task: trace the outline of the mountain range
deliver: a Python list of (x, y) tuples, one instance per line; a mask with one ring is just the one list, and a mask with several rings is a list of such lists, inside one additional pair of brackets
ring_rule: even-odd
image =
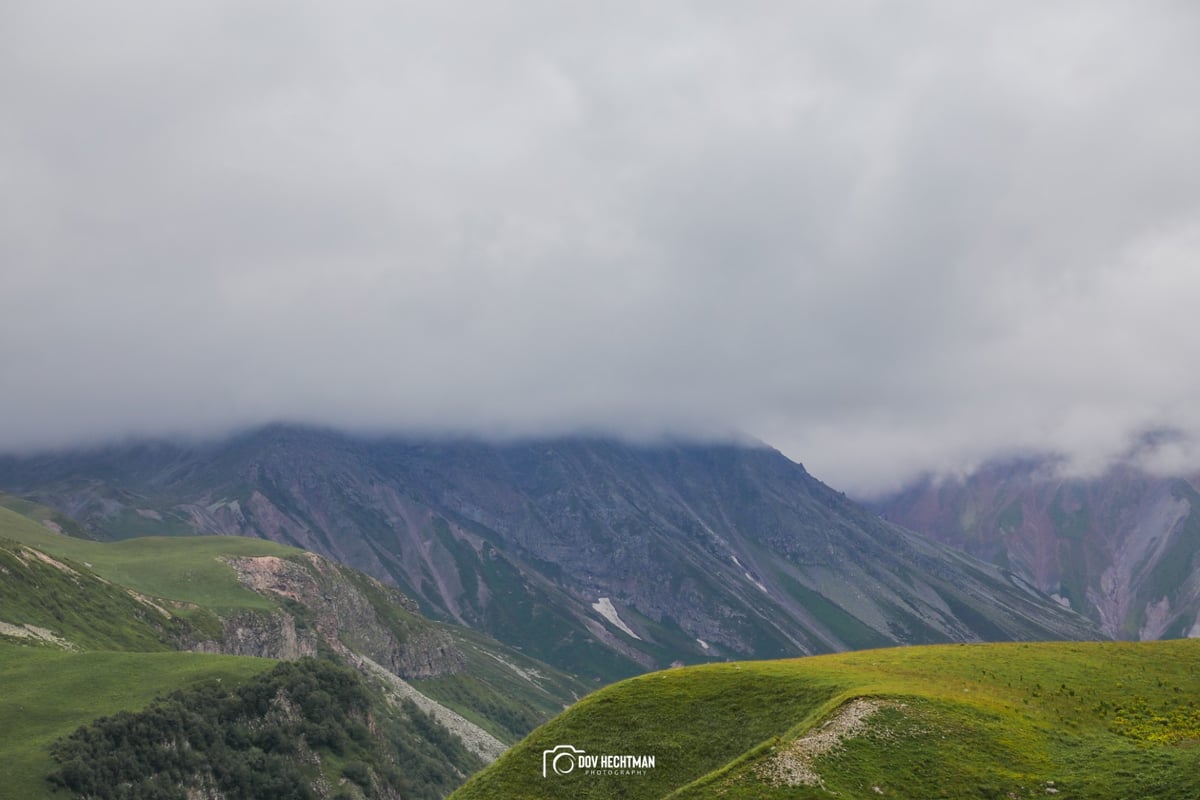
[(602, 682), (679, 662), (791, 656), (894, 644), (995, 640), (1096, 638), (1095, 624), (1049, 598), (1026, 574), (971, 557), (880, 518), (824, 484), (777, 451), (758, 444), (631, 443), (599, 438), (565, 438), (502, 443), (364, 436), (279, 424), (206, 444), (159, 441), (0, 459), (0, 489), (43, 504), (99, 539), (207, 533), (255, 537), (292, 545), (349, 565), (401, 589), (428, 615), (478, 629), (568, 672)]
[[(1063, 479), (1045, 458), (990, 464), (965, 480), (924, 481), (868, 505), (854, 502), (768, 446), (755, 443), (631, 442), (581, 437), (502, 442), (362, 435), (277, 424), (206, 443), (159, 440), (0, 458), (0, 676), (11, 689), (0, 702), (0, 750), (19, 796), (112, 796), (112, 785), (164, 796), (443, 797), (475, 772), (458, 796), (775, 796), (1050, 795), (1108, 798), (1145, 786), (1144, 769), (1158, 770), (1155, 797), (1191, 796), (1197, 713), (1184, 698), (1194, 682), (1192, 642), (1076, 644), (1068, 640), (1183, 637), (1200, 632), (1196, 482), (1119, 467), (1089, 479)], [(635, 752), (657, 756), (638, 775), (542, 776), (544, 754), (565, 752), (569, 755)], [(985, 647), (878, 647), (1008, 641)], [(590, 696), (587, 690), (637, 674)]]
[(1200, 636), (1200, 480), (1196, 476), (1164, 477), (1127, 465), (1117, 465), (1094, 477), (1064, 477), (1051, 457), (991, 462), (964, 479), (922, 480), (902, 491), (874, 502), (871, 506), (888, 519), (1009, 570), (1095, 622), (1107, 637), (1144, 640)]

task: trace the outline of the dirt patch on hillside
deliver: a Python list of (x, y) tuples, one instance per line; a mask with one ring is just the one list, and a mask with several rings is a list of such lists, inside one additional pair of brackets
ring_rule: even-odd
[(281, 558), (268, 555), (264, 556), (229, 558), (220, 559), (234, 569), (240, 582), (252, 591), (269, 596), (273, 594), (303, 603), (306, 596), (318, 594), (316, 582), (302, 566)]
[(39, 640), (67, 650), (75, 650), (74, 645), (70, 641), (59, 636), (50, 630), (29, 624), (14, 625), (0, 620), (0, 635), (18, 638)]
[(126, 589), (127, 593), (136, 601), (157, 611), (163, 617), (168, 620), (172, 618), (172, 613), (153, 599), (132, 589)]
[(823, 785), (822, 779), (812, 766), (817, 758), (839, 749), (844, 741), (862, 734), (867, 730), (869, 718), (884, 708), (902, 708), (902, 704), (869, 698), (856, 698), (842, 706), (819, 727), (805, 735), (781, 747), (774, 754), (753, 768), (754, 774), (763, 781), (774, 786), (812, 786)]
[(64, 573), (73, 576), (78, 577), (79, 573), (74, 569), (39, 550), (31, 548), (23, 548), (23, 552), (44, 563), (55, 568)]

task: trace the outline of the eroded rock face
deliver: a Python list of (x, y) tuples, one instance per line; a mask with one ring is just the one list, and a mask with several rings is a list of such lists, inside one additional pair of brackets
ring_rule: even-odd
[(272, 658), (290, 660), (317, 655), (317, 636), (315, 631), (297, 629), (295, 617), (283, 612), (268, 612), (252, 610), (243, 610), (222, 618), (222, 631), (220, 639), (207, 639), (184, 643), (188, 650), (207, 653)]
[(1115, 465), (1105, 473), (1081, 479), (1059, 475), (1053, 458), (988, 463), (967, 478), (926, 479), (875, 504), (887, 518), (989, 561), (1000, 563), (1072, 609), (1091, 617), (1105, 635), (1115, 638), (1145, 640), (1189, 636), (1200, 613), (1200, 573), (1192, 564), (1200, 538), (1200, 475), (1186, 479), (1158, 476), (1127, 465)]
[(245, 610), (223, 617), (221, 639), (187, 643), (189, 649), (206, 652), (289, 659), (316, 654), (321, 641), (335, 651), (359, 653), (386, 667), (394, 674), (407, 679), (420, 679), (461, 672), (465, 667), (464, 657), (447, 634), (416, 615), (413, 602), (396, 590), (364, 576), (352, 574), (311, 553), (292, 560), (271, 556), (237, 558), (228, 560), (243, 585), (261, 595), (285, 600), (285, 609), (272, 612)]

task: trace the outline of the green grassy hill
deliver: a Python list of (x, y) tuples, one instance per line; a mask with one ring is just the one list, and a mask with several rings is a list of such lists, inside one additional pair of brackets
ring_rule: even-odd
[(218, 615), (237, 609), (271, 610), (279, 603), (241, 586), (233, 570), (220, 559), (240, 556), (287, 555), (299, 552), (270, 543), (219, 537), (136, 539), (106, 544), (59, 534), (6, 509), (0, 509), (0, 640), (31, 639), (27, 625), (45, 632), (44, 640), (77, 650), (155, 651), (176, 649), (178, 642), (219, 629)]
[[(229, 536), (153, 537), (97, 542), (61, 535), (0, 506), (0, 569), (24, 544), (59, 560), (70, 572), (33, 559), (0, 584), (0, 622), (37, 625), (84, 649), (151, 650), (170, 649), (170, 641), (189, 628), (211, 628), (217, 615), (238, 610), (269, 611), (280, 607), (281, 600), (249, 590), (239, 582), (227, 559), (260, 556), (300, 559), (304, 551), (267, 541)], [(515, 742), (587, 690), (580, 681), (467, 628), (434, 623), (390, 601), (389, 592), (360, 574), (341, 568), (382, 614), (383, 622), (400, 635), (416, 635), (434, 628), (449, 635), (466, 658), (466, 672), (413, 681), (422, 692), (477, 723), (504, 742)], [(130, 597), (127, 587), (169, 609), (174, 618), (163, 620), (153, 607)]]
[(242, 586), (234, 573), (220, 558), (273, 555), (283, 557), (300, 553), (297, 549), (262, 540), (220, 536), (134, 538), (111, 542), (97, 542), (60, 534), (9, 510), (0, 507), (0, 536), (28, 545), (58, 557), (78, 562), (94, 573), (112, 582), (153, 597), (194, 604), (215, 610), (239, 608), (270, 608), (275, 606), (270, 600)]
[(92, 538), (84, 526), (68, 516), (48, 507), (28, 499), (0, 492), (0, 507), (13, 511), (36, 522), (55, 527), (61, 532), (69, 536), (86, 539)]
[[(353, 678), (362, 685), (350, 692), (368, 704), (333, 727), (318, 719), (293, 718), (301, 698), (329, 694), (319, 683), (336, 674), (302, 661), (301, 677), (276, 672), (273, 659), (174, 652), (175, 648), (219, 645), (232, 629), (244, 645), (247, 627), (260, 626), (269, 649), (280, 618), (291, 617), (296, 637), (307, 636), (324, 659), (376, 658), (393, 670), (411, 668), (426, 676), (412, 685), (505, 742), (514, 742), (583, 693), (580, 682), (478, 634), (423, 619), (407, 597), (363, 575), (286, 546), (239, 537), (134, 538), (102, 543), (64, 535), (0, 506), (0, 775), (0, 799), (56, 796), (46, 778), (55, 767), (49, 746), (84, 725), (88, 730), (71, 757), (70, 776), (77, 793), (93, 797), (108, 773), (91, 769), (93, 762), (121, 766), (122, 781), (141, 781), (182, 797), (181, 791), (234, 781), (244, 797), (260, 796), (245, 788), (265, 774), (254, 759), (273, 759), (270, 777), (291, 780), (302, 798), (321, 782), (338, 787), (336, 797), (440, 797), (485, 762), (450, 734), (437, 707), (394, 696), (373, 678)], [(203, 717), (217, 707), (239, 708), (240, 686), (271, 701), (241, 718)], [(157, 697), (201, 684), (195, 697), (148, 705)], [(243, 584), (247, 569), (255, 565), (277, 569), (259, 583)], [(283, 749), (255, 754), (260, 730), (278, 731), (270, 743)], [(273, 685), (282, 681), (293, 695), (282, 701)], [(180, 757), (171, 735), (192, 742)], [(213, 742), (214, 732), (233, 731), (231, 740)], [(351, 739), (370, 728), (372, 741)], [(118, 712), (131, 716), (97, 720)]]
[[(536, 731), (452, 795), (453, 800), (484, 798), (649, 798), (747, 800), (763, 798), (1174, 798), (1190, 800), (1200, 796), (1200, 640), (1144, 643), (1067, 643), (956, 645), (886, 649), (792, 660), (699, 666), (648, 674), (597, 691)], [(543, 774), (543, 755), (564, 744), (593, 755), (654, 755), (654, 767), (616, 775), (587, 773), (580, 760), (569, 774)]]
[(90, 652), (80, 653), (0, 643), (0, 758), (4, 780), (0, 782), (0, 798), (19, 800), (48, 796), (50, 788), (44, 780), (54, 766), (47, 748), (50, 743), (100, 716), (143, 708), (159, 694), (210, 680), (218, 680), (233, 686), (276, 665), (273, 660), (173, 652), (149, 653), (123, 652)]

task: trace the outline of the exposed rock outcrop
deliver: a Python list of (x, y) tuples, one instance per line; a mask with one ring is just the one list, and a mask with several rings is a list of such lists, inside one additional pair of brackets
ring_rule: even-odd
[(180, 642), (182, 649), (206, 653), (294, 660), (306, 656), (316, 655), (318, 647), (316, 631), (298, 629), (295, 616), (282, 611), (271, 612), (254, 610), (241, 610), (229, 614), (221, 619), (222, 630), (219, 638), (196, 638)]
[(293, 559), (270, 556), (234, 558), (227, 561), (243, 585), (263, 596), (284, 601), (281, 609), (273, 611), (241, 610), (222, 616), (220, 638), (195, 639), (181, 644), (187, 649), (204, 652), (288, 659), (315, 655), (323, 643), (336, 652), (360, 653), (402, 678), (417, 679), (457, 673), (465, 668), (465, 659), (448, 634), (415, 614), (412, 601), (396, 590), (360, 574), (341, 568), (318, 556), (307, 554)]
[(1158, 476), (1127, 465), (1117, 465), (1100, 475), (1080, 479), (1059, 475), (1053, 458), (989, 463), (965, 479), (924, 480), (893, 496), (879, 500), (875, 507), (888, 518), (979, 557), (1005, 566), (1076, 611), (1091, 617), (1108, 637), (1144, 640), (1190, 636), (1200, 611), (1200, 493), (1200, 476), (1187, 479)]
[(415, 604), (401, 593), (366, 576), (351, 573), (314, 554), (306, 554), (295, 560), (267, 556), (232, 559), (228, 561), (244, 585), (260, 594), (279, 597), (298, 605), (310, 619), (317, 635), (335, 650), (346, 649), (366, 656), (402, 678), (417, 679), (461, 672), (465, 667), (464, 657), (447, 634), (415, 614)]

